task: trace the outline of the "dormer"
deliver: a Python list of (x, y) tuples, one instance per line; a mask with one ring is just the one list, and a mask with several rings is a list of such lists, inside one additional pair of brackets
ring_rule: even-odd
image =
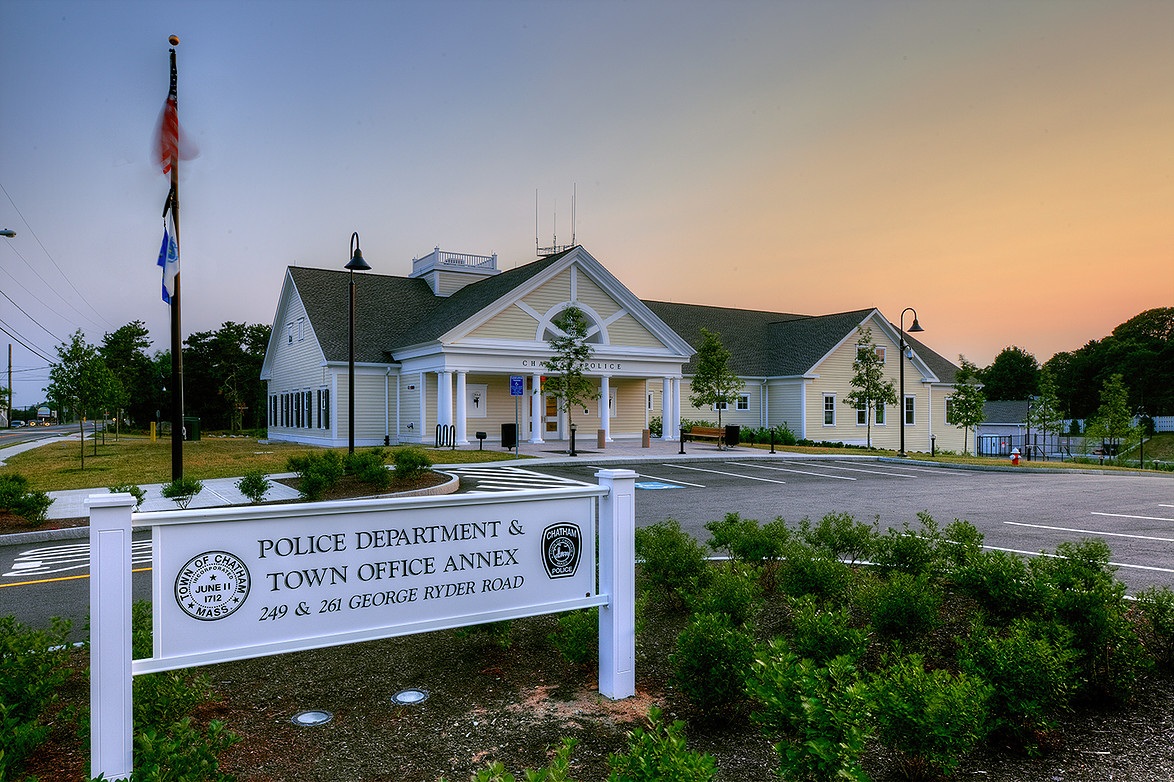
[(497, 254), (486, 256), (443, 251), (437, 246), (433, 252), (421, 258), (413, 259), (411, 278), (425, 278), (436, 296), (447, 297), (464, 287), (499, 273), (497, 266)]

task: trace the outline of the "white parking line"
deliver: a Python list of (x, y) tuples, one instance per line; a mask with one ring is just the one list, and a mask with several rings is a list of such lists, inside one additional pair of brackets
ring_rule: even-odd
[(1120, 533), (1106, 532), (1102, 531), (1033, 524), (1010, 521), (1003, 521), (1004, 524), (1015, 526), (1061, 531), (1100, 536), (1104, 536), (1117, 537), (1174, 543), (1174, 538), (1167, 538)]
[[(699, 488), (707, 488), (703, 485), (674, 479), (670, 479), (651, 475), (645, 473), (637, 472), (637, 477), (647, 478), (653, 480), (682, 485)], [(589, 469), (610, 469), (601, 466), (583, 465)]]
[(1094, 515), (1104, 516), (1108, 517), (1125, 518), (1144, 520), (1150, 520), (1174, 522), (1174, 519), (1170, 518), (1143, 516), (1139, 515), (1121, 514), (1097, 512), (1090, 512)]
[(817, 463), (800, 463), (806, 467), (814, 467), (837, 470), (858, 472), (885, 476), (890, 477), (914, 479), (915, 476), (899, 474), (889, 471), (871, 470), (859, 468), (830, 466)]
[(784, 481), (745, 475), (701, 468), (670, 464), (661, 465), (672, 468), (691, 470), (754, 480), (778, 484), (785, 484)]
[(729, 462), (730, 465), (795, 473), (824, 478), (854, 481), (859, 479), (846, 476), (831, 475), (827, 474), (810, 472), (794, 469), (772, 466), (763, 465), (755, 463), (741, 463)]
[[(985, 545), (982, 547), (986, 549), (1030, 556), (1039, 556), (1055, 558), (1059, 556), (1053, 553), (1038, 551), (1029, 551)], [(1144, 570), (1169, 573), (1174, 573), (1174, 569), (1114, 562), (1108, 562), (1109, 565), (1119, 568), (1124, 568)]]

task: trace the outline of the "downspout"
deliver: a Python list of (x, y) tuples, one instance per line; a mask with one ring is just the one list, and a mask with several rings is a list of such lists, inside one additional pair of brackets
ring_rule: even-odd
[(401, 418), (401, 400), (402, 386), (401, 377), (397, 374), (397, 384), (396, 388), (397, 392), (396, 415), (397, 445), (401, 442), (402, 425)]
[(801, 378), (800, 384), (801, 393), (800, 397), (801, 409), (801, 419), (799, 439), (807, 439), (806, 432), (807, 418), (806, 420), (807, 410), (807, 392), (808, 380), (805, 378)]
[(385, 414), (385, 432), (384, 445), (390, 445), (390, 436), (389, 391), (390, 366), (385, 373), (385, 398), (384, 402)]
[(768, 399), (769, 390), (768, 381), (764, 378), (761, 382), (762, 387), (760, 395), (760, 419), (759, 428), (765, 428), (769, 426), (769, 397)]

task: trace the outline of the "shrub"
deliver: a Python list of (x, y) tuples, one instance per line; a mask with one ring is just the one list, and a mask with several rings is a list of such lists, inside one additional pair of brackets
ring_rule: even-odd
[(1003, 622), (1025, 615), (1039, 606), (1041, 601), (1039, 582), (1022, 557), (1012, 553), (993, 550), (982, 552), (971, 558), (962, 566), (954, 571), (954, 581), (961, 590), (976, 600), (991, 617)]
[(161, 492), (163, 497), (173, 500), (179, 508), (186, 509), (194, 497), (202, 491), (203, 487), (202, 482), (196, 479), (187, 477), (181, 477), (170, 482), (162, 487)]
[(822, 608), (811, 595), (793, 601), (793, 629), (790, 639), (790, 646), (800, 657), (809, 658), (822, 665), (837, 657), (844, 657), (856, 663), (864, 654), (869, 644), (869, 630), (853, 628), (850, 623), (851, 619), (849, 610), (845, 607), (835, 608)]
[(716, 614), (695, 615), (678, 637), (676, 651), (669, 657), (673, 667), (673, 680), (677, 689), (705, 716), (727, 713), (744, 700), (745, 678), (754, 657), (754, 641), (748, 634), (733, 627), (726, 617)]
[(842, 513), (829, 513), (823, 517), (817, 525), (812, 526), (806, 518), (800, 525), (800, 535), (809, 545), (835, 559), (846, 559), (852, 563), (870, 557), (875, 546), (876, 533), (873, 526), (856, 522), (852, 514)]
[(16, 515), (26, 519), (33, 524), (39, 524), (45, 521), (48, 509), (54, 500), (48, 497), (47, 493), (30, 489), (26, 478), (19, 473), (0, 475), (0, 509), (7, 510)]
[(826, 599), (840, 599), (847, 593), (852, 579), (852, 571), (850, 567), (827, 554), (797, 540), (793, 540), (786, 548), (784, 558), (779, 568), (778, 581), (780, 590), (793, 597), (809, 594)]
[(291, 457), (287, 462), (288, 468), (299, 475), (298, 489), (303, 498), (312, 501), (320, 500), (324, 494), (336, 486), (345, 473), (345, 466), (339, 453), (331, 450), (320, 453), (309, 453), (302, 456)]
[(145, 498), (146, 493), (140, 486), (132, 484), (118, 484), (107, 488), (110, 493), (126, 493), (132, 495), (135, 500), (135, 510), (137, 511), (141, 506)]
[(667, 726), (662, 720), (662, 712), (655, 706), (649, 709), (647, 730), (639, 727), (628, 733), (627, 754), (608, 755), (609, 773), (608, 782), (707, 782), (715, 778), (717, 772), (713, 756), (688, 750), (684, 733), (684, 723), (679, 720)]
[(1143, 636), (1153, 657), (1162, 664), (1169, 667), (1174, 666), (1174, 592), (1168, 587), (1154, 587), (1140, 591), (1137, 595), (1137, 606), (1143, 621)]
[(878, 633), (886, 637), (907, 640), (919, 637), (934, 629), (939, 623), (938, 612), (943, 596), (939, 588), (925, 575), (913, 576), (907, 573), (895, 573), (886, 581), (880, 581), (867, 590), (862, 598), (864, 607), (871, 619), (872, 625)]
[(558, 618), (556, 629), (548, 635), (548, 639), (555, 648), (566, 661), (576, 666), (586, 666), (596, 655), (598, 650), (599, 614), (598, 607), (561, 613)]
[(783, 424), (773, 427), (775, 434), (776, 443), (786, 446), (795, 446), (798, 442), (797, 437), (785, 422)]
[(692, 589), (704, 584), (709, 572), (703, 547), (693, 538), (681, 530), (679, 522), (672, 518), (635, 530), (635, 550), (637, 558), (643, 562), (639, 572), (641, 584), (646, 588), (678, 600)]
[(992, 688), (979, 678), (965, 673), (954, 675), (942, 669), (927, 671), (920, 656), (915, 654), (893, 660), (873, 678), (874, 715), (880, 740), (903, 756), (911, 776), (948, 776), (955, 771), (963, 759), (988, 733), (987, 705)]
[(980, 625), (972, 630), (970, 642), (962, 649), (961, 662), (963, 669), (982, 678), (994, 687), (991, 702), (992, 728), (1015, 739), (1030, 751), (1035, 751), (1042, 736), (1056, 727), (1056, 718), (1067, 709), (1071, 697), (1078, 685), (1070, 671), (1074, 653), (1065, 644), (1053, 642), (1032, 622), (1020, 620), (1013, 623), (1005, 636), (995, 635)]
[(956, 519), (943, 529), (940, 545), (941, 558), (951, 573), (966, 566), (980, 556), (983, 552), (984, 536), (972, 523)]
[[(71, 627), (69, 621), (53, 618), (49, 630), (33, 630), (18, 623), (13, 616), (0, 617), (0, 779), (9, 779), (47, 738), (50, 728), (42, 722), (46, 712), (57, 700), (59, 691), (69, 677), (69, 647), (67, 642)], [(18, 774), (14, 778), (24, 778)]]
[(378, 490), (386, 489), (392, 481), (392, 476), (386, 467), (386, 452), (381, 448), (377, 448), (367, 451), (356, 451), (345, 458), (345, 472), (358, 480), (373, 487)]
[(739, 627), (746, 625), (760, 609), (762, 591), (758, 581), (747, 570), (733, 569), (719, 569), (712, 572), (705, 586), (694, 591), (687, 599), (690, 610), (696, 614), (720, 614), (728, 618), (732, 625)]
[(663, 433), (662, 419), (661, 416), (652, 416), (649, 421), (649, 428), (651, 436), (655, 438), (661, 437)]
[(753, 719), (770, 737), (779, 739), (775, 747), (780, 756), (779, 778), (809, 780), (851, 780), (866, 782), (868, 778), (860, 764), (871, 729), (869, 721), (870, 696), (853, 663), (846, 657), (833, 658), (825, 668), (788, 650), (782, 641), (777, 640), (760, 652), (752, 667), (747, 686), (756, 703)]
[(914, 575), (935, 573), (940, 571), (942, 566), (940, 547), (942, 543), (938, 526), (931, 516), (923, 512), (917, 515), (921, 523), (920, 529), (914, 530), (908, 522), (904, 522), (901, 530), (890, 528), (877, 539), (874, 558), (877, 565), (883, 570), (888, 571), (895, 570)]
[(253, 469), (246, 472), (235, 484), (239, 491), (254, 504), (262, 502), (271, 484), (263, 471), (258, 469)]
[(720, 521), (709, 521), (704, 526), (711, 535), (708, 545), (716, 551), (726, 550), (734, 560), (758, 567), (765, 561), (780, 559), (791, 534), (781, 517), (763, 527), (757, 520), (742, 518), (738, 512), (729, 513)]
[(411, 480), (417, 478), (431, 470), (432, 462), (428, 454), (423, 448), (416, 446), (409, 446), (397, 450), (394, 455), (395, 475), (396, 480)]

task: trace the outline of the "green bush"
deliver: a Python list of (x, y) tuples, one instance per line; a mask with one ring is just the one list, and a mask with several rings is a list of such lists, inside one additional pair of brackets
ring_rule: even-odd
[(1058, 717), (1067, 710), (1070, 700), (1078, 685), (1071, 668), (1074, 652), (1063, 643), (1056, 643), (1032, 621), (1017, 620), (1002, 637), (980, 625), (973, 628), (960, 656), (962, 669), (979, 677), (994, 686), (991, 701), (992, 728), (1010, 737), (1032, 752), (1037, 750), (1041, 738), (1056, 727)]
[(860, 661), (869, 645), (869, 629), (852, 628), (850, 612), (846, 607), (834, 608), (821, 608), (814, 596), (804, 596), (793, 601), (792, 628), (789, 645), (800, 657), (809, 658), (823, 666), (836, 657), (844, 657), (854, 662)]
[(43, 721), (49, 708), (57, 702), (59, 691), (70, 676), (68, 639), (72, 625), (67, 620), (52, 618), (49, 630), (33, 630), (22, 625), (12, 616), (0, 617), (0, 779), (7, 779), (13, 776), (48, 737), (49, 728)]
[(867, 782), (868, 777), (860, 765), (871, 730), (869, 719), (870, 697), (867, 686), (860, 678), (853, 663), (846, 657), (833, 658), (825, 668), (788, 650), (784, 642), (777, 640), (760, 651), (748, 677), (747, 687), (756, 704), (752, 717), (770, 738), (779, 740), (774, 747), (780, 756), (779, 776), (783, 779), (812, 780), (848, 780)]
[(795, 446), (798, 442), (796, 435), (785, 422), (782, 424), (774, 427), (775, 437), (776, 443), (785, 446)]
[(345, 473), (345, 466), (342, 458), (338, 452), (331, 450), (318, 453), (308, 453), (302, 456), (290, 457), (287, 463), (288, 468), (299, 476), (298, 489), (302, 497), (310, 501), (320, 500), (325, 494), (336, 486)]
[(126, 493), (131, 495), (135, 500), (135, 510), (137, 511), (141, 506), (147, 493), (139, 486), (134, 484), (118, 484), (107, 488), (110, 493)]
[(1137, 606), (1143, 621), (1143, 630), (1145, 642), (1155, 660), (1168, 667), (1174, 667), (1174, 592), (1168, 587), (1153, 587), (1137, 593)]
[(688, 596), (686, 601), (691, 612), (697, 614), (720, 614), (728, 618), (732, 625), (739, 627), (745, 626), (755, 616), (762, 604), (762, 589), (757, 579), (746, 570), (737, 568), (729, 569), (722, 568), (713, 571), (705, 586), (697, 589)]
[(734, 560), (754, 566), (760, 566), (763, 562), (780, 559), (791, 534), (781, 517), (763, 526), (756, 520), (742, 518), (739, 513), (729, 513), (721, 520), (708, 521), (704, 526), (711, 535), (708, 545), (715, 551), (726, 550)]
[(262, 502), (271, 484), (263, 471), (259, 469), (250, 469), (235, 484), (239, 491), (254, 504)]
[(17, 473), (0, 475), (0, 510), (6, 510), (35, 524), (39, 524), (45, 521), (48, 509), (54, 501), (45, 492), (29, 489), (27, 478)]
[(903, 523), (902, 529), (890, 528), (876, 539), (874, 560), (878, 567), (884, 571), (898, 571), (914, 575), (940, 573), (943, 567), (941, 547), (942, 543), (940, 531), (936, 522), (927, 514), (923, 512), (917, 515), (921, 523), (920, 529), (913, 529), (908, 521)]
[(874, 526), (856, 522), (852, 514), (842, 513), (828, 513), (813, 527), (806, 518), (800, 523), (799, 534), (807, 544), (835, 559), (847, 560), (852, 563), (870, 557), (875, 547), (876, 532)]
[(754, 656), (754, 641), (748, 634), (732, 626), (728, 618), (717, 614), (701, 614), (693, 617), (678, 638), (675, 652), (669, 657), (673, 670), (672, 678), (676, 687), (702, 715), (709, 717), (728, 713), (745, 700), (745, 679)]
[(797, 597), (809, 594), (825, 599), (842, 599), (847, 593), (851, 584), (853, 572), (851, 568), (837, 559), (798, 540), (792, 540), (787, 547), (777, 575), (779, 589), (788, 596)]
[(173, 500), (179, 508), (186, 509), (194, 497), (202, 491), (203, 485), (201, 481), (188, 477), (181, 477), (170, 482), (162, 487), (161, 492), (163, 497)]
[(939, 626), (939, 608), (943, 598), (940, 588), (925, 575), (916, 576), (897, 571), (886, 580), (879, 581), (864, 591), (861, 600), (875, 630), (882, 636), (893, 639), (912, 640), (924, 635)]
[(386, 489), (392, 481), (392, 475), (386, 467), (386, 453), (381, 447), (365, 451), (357, 451), (347, 456), (345, 460), (345, 472), (358, 480), (378, 490)]
[(984, 536), (974, 525), (968, 522), (956, 519), (942, 530), (942, 536), (940, 548), (941, 559), (945, 564), (948, 572), (953, 573), (960, 569), (965, 567), (978, 558), (984, 551), (983, 546)]
[(596, 656), (598, 649), (598, 607), (561, 613), (558, 618), (556, 630), (548, 635), (548, 639), (563, 658), (573, 665), (582, 666), (587, 665)]
[(409, 446), (396, 450), (394, 457), (395, 478), (399, 480), (409, 480), (417, 478), (431, 470), (432, 462), (428, 454), (423, 448), (416, 446)]
[(239, 737), (227, 730), (222, 722), (213, 719), (202, 733), (193, 725), (190, 717), (185, 717), (162, 728), (148, 726), (137, 731), (134, 740), (134, 779), (215, 782), (231, 782), (236, 778), (219, 770), (219, 754), (240, 741)]
[(1015, 554), (996, 550), (982, 552), (970, 559), (962, 566), (953, 571), (954, 582), (961, 590), (977, 601), (991, 617), (1003, 623), (1027, 614), (1037, 609), (1041, 602), (1040, 582), (1023, 557)]
[(1071, 631), (1073, 648), (1078, 652), (1077, 664), (1081, 669), (1085, 683), (1084, 694), (1092, 697), (1120, 700), (1128, 697), (1140, 678), (1153, 665), (1154, 659), (1145, 653), (1136, 629), (1127, 616), (1124, 584), (1114, 578), (1116, 567), (1109, 564), (1110, 549), (1101, 539), (1087, 539), (1076, 543), (1063, 543), (1058, 546), (1054, 557), (1040, 557), (1031, 561), (1030, 567), (1041, 581), (1043, 615), (1058, 622)]
[(680, 600), (690, 591), (704, 584), (710, 573), (703, 546), (681, 529), (678, 521), (670, 518), (635, 530), (635, 550), (637, 559), (642, 562), (639, 572), (640, 583), (643, 588), (660, 593), (664, 597)]
[(715, 778), (717, 772), (713, 756), (692, 751), (687, 748), (683, 722), (678, 720), (667, 726), (662, 720), (662, 712), (655, 706), (649, 709), (647, 730), (637, 727), (628, 734), (628, 745), (626, 754), (608, 755), (609, 773), (608, 782), (707, 782)]
[(948, 776), (954, 772), (968, 753), (974, 749), (988, 734), (987, 704), (993, 689), (978, 677), (964, 673), (954, 675), (942, 669), (927, 671), (920, 656), (915, 654), (889, 660), (889, 665), (872, 678), (874, 716), (881, 742), (901, 754), (910, 777)]

